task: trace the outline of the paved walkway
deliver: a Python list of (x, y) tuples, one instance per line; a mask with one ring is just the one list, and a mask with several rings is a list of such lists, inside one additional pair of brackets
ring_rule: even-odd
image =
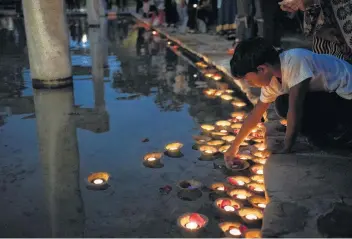
[[(300, 137), (294, 149), (299, 153), (287, 155), (271, 155), (265, 167), (265, 182), (269, 203), (266, 209), (262, 229), (263, 237), (352, 237), (351, 221), (352, 213), (352, 193), (350, 189), (352, 185), (352, 154), (345, 153), (334, 154), (330, 152), (325, 152), (308, 144), (304, 138)], [(219, 36), (203, 34), (181, 34), (162, 27), (156, 29), (192, 52), (204, 57), (208, 61), (230, 76), (229, 61), (231, 56), (227, 54), (227, 49), (231, 46), (230, 42)], [(267, 111), (267, 141), (269, 148), (283, 141), (284, 137), (284, 129), (272, 108)], [(297, 47), (309, 47), (310, 43), (302, 38), (292, 37), (287, 37), (283, 39), (284, 48)], [(243, 82), (233, 80), (246, 94), (251, 102), (255, 103), (259, 95), (259, 91), (251, 89)], [(137, 16), (140, 20), (144, 20)]]

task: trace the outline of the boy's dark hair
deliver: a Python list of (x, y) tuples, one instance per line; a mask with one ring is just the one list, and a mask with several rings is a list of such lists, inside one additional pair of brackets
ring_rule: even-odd
[(257, 38), (252, 38), (241, 42), (236, 46), (235, 51), (232, 58), (230, 62), (231, 72), (234, 77), (243, 78), (247, 73), (252, 72), (257, 72), (257, 66), (267, 63), (273, 65), (279, 63), (279, 53), (272, 45), (262, 38), (256, 37)]

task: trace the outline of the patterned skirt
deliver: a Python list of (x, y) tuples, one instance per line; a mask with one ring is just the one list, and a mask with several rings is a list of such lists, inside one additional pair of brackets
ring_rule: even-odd
[(222, 0), (221, 8), (219, 9), (218, 16), (218, 24), (216, 30), (218, 32), (226, 32), (233, 31), (236, 29), (236, 25), (235, 21), (237, 12), (237, 0)]

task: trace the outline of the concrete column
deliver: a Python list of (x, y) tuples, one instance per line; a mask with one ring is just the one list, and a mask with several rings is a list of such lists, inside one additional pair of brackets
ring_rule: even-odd
[(72, 84), (72, 77), (71, 60), (69, 52), (69, 42), (67, 21), (65, 11), (65, 1), (49, 0), (28, 0), (22, 1), (26, 32), (29, 57), (30, 61), (31, 76), (34, 88), (61, 88), (73, 85)]
[(73, 116), (69, 115), (74, 111), (74, 101), (72, 88), (49, 90), (35, 90), (34, 94), (35, 110), (37, 122), (37, 129), (39, 146), (43, 177), (45, 188), (51, 227), (52, 237), (82, 237), (84, 229), (84, 211), (80, 188), (80, 179), (79, 171), (80, 169), (78, 145), (76, 131), (76, 127)]
[(88, 18), (87, 22), (88, 21), (89, 26), (94, 27), (98, 27), (100, 23), (100, 21), (99, 23), (100, 17), (105, 17), (106, 11), (105, 0), (86, 0), (86, 9)]

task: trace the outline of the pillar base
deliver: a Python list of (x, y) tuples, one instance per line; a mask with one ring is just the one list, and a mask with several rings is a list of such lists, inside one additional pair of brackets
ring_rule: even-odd
[(60, 89), (73, 86), (73, 78), (71, 77), (66, 77), (68, 78), (64, 78), (55, 80), (46, 80), (32, 79), (32, 84), (34, 89)]

